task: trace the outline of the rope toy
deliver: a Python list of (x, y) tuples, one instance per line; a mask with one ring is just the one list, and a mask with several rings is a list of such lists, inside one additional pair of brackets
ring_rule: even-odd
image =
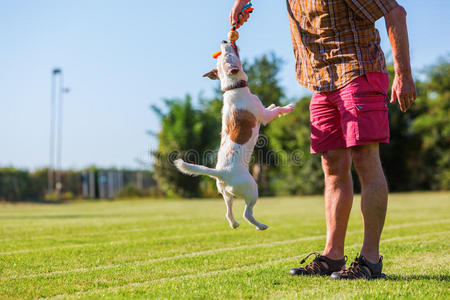
[[(233, 47), (235, 48), (237, 47), (235, 43), (239, 38), (239, 34), (236, 30), (236, 24), (232, 26), (230, 31), (229, 31), (227, 36)], [(255, 10), (252, 6), (251, 0), (242, 8), (242, 9), (238, 16), (242, 15), (244, 13), (251, 13)], [(212, 54), (212, 56), (215, 60), (216, 59), (222, 54), (221, 50), (216, 52)], [(238, 23), (239, 25), (239, 19), (238, 21), (237, 25)]]

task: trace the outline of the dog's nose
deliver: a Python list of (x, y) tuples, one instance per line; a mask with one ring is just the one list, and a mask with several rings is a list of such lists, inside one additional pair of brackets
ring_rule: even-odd
[(227, 42), (228, 41), (224, 40), (223, 39), (222, 44), (226, 44)]
[(232, 68), (230, 71), (232, 75), (234, 75), (238, 73), (239, 72), (239, 68)]

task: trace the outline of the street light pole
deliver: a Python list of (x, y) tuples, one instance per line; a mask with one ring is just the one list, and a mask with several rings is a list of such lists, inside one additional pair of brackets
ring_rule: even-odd
[(62, 140), (63, 118), (64, 97), (64, 93), (68, 93), (69, 89), (64, 86), (64, 76), (62, 71), (60, 75), (59, 88), (58, 90), (59, 92), (58, 119), (57, 122), (57, 146), (56, 151), (57, 149), (56, 158), (56, 188), (58, 199), (61, 193), (62, 187), (61, 177), (62, 165)]
[(61, 69), (55, 67), (52, 71), (51, 87), (51, 91), (50, 124), (50, 135), (49, 156), (48, 179), (48, 193), (51, 194), (53, 193), (54, 185), (54, 162), (55, 156), (54, 158), (55, 152), (55, 118), (56, 108), (56, 86), (57, 76), (62, 73)]

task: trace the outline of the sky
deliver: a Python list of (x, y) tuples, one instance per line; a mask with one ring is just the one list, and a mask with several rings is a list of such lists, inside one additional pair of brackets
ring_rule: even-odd
[[(88, 166), (137, 168), (141, 166), (136, 160), (149, 162), (148, 151), (157, 149), (157, 140), (147, 134), (148, 130), (159, 131), (159, 119), (149, 108), (151, 104), (162, 105), (163, 98), (181, 98), (190, 93), (195, 99), (201, 94), (209, 97), (218, 84), (201, 76), (214, 67), (215, 62), (211, 57), (229, 30), (229, 11), (234, 1), (136, 1), (41, 0), (37, 1), (0, 1), (0, 167), (9, 166), (32, 169), (48, 166), (50, 115), (51, 71), (55, 66), (63, 69), (66, 86), (71, 89), (64, 99), (62, 167), (80, 169)], [(255, 10), (250, 19), (240, 30), (239, 46), (242, 58), (251, 60), (272, 51), (285, 62), (279, 76), (280, 82), (289, 97), (300, 97), (310, 93), (295, 81), (294, 60), (285, 1), (253, 0)], [(412, 66), (416, 77), (425, 68), (450, 52), (450, 17), (450, 0), (398, 0), (408, 12), (407, 20), (410, 38)], [(383, 49), (387, 54), (390, 50), (383, 18), (376, 23), (381, 35)]]

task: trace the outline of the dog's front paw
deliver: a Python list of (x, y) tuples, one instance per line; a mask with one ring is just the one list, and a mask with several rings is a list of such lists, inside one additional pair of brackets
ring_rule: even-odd
[(266, 108), (269, 110), (272, 110), (278, 107), (274, 104), (272, 104)]
[(257, 226), (256, 229), (259, 230), (265, 230), (270, 226), (268, 226), (264, 224), (261, 224)]
[(280, 107), (280, 111), (281, 115), (284, 115), (289, 113), (295, 108), (294, 104), (290, 103), (292, 104), (285, 105), (287, 106)]

